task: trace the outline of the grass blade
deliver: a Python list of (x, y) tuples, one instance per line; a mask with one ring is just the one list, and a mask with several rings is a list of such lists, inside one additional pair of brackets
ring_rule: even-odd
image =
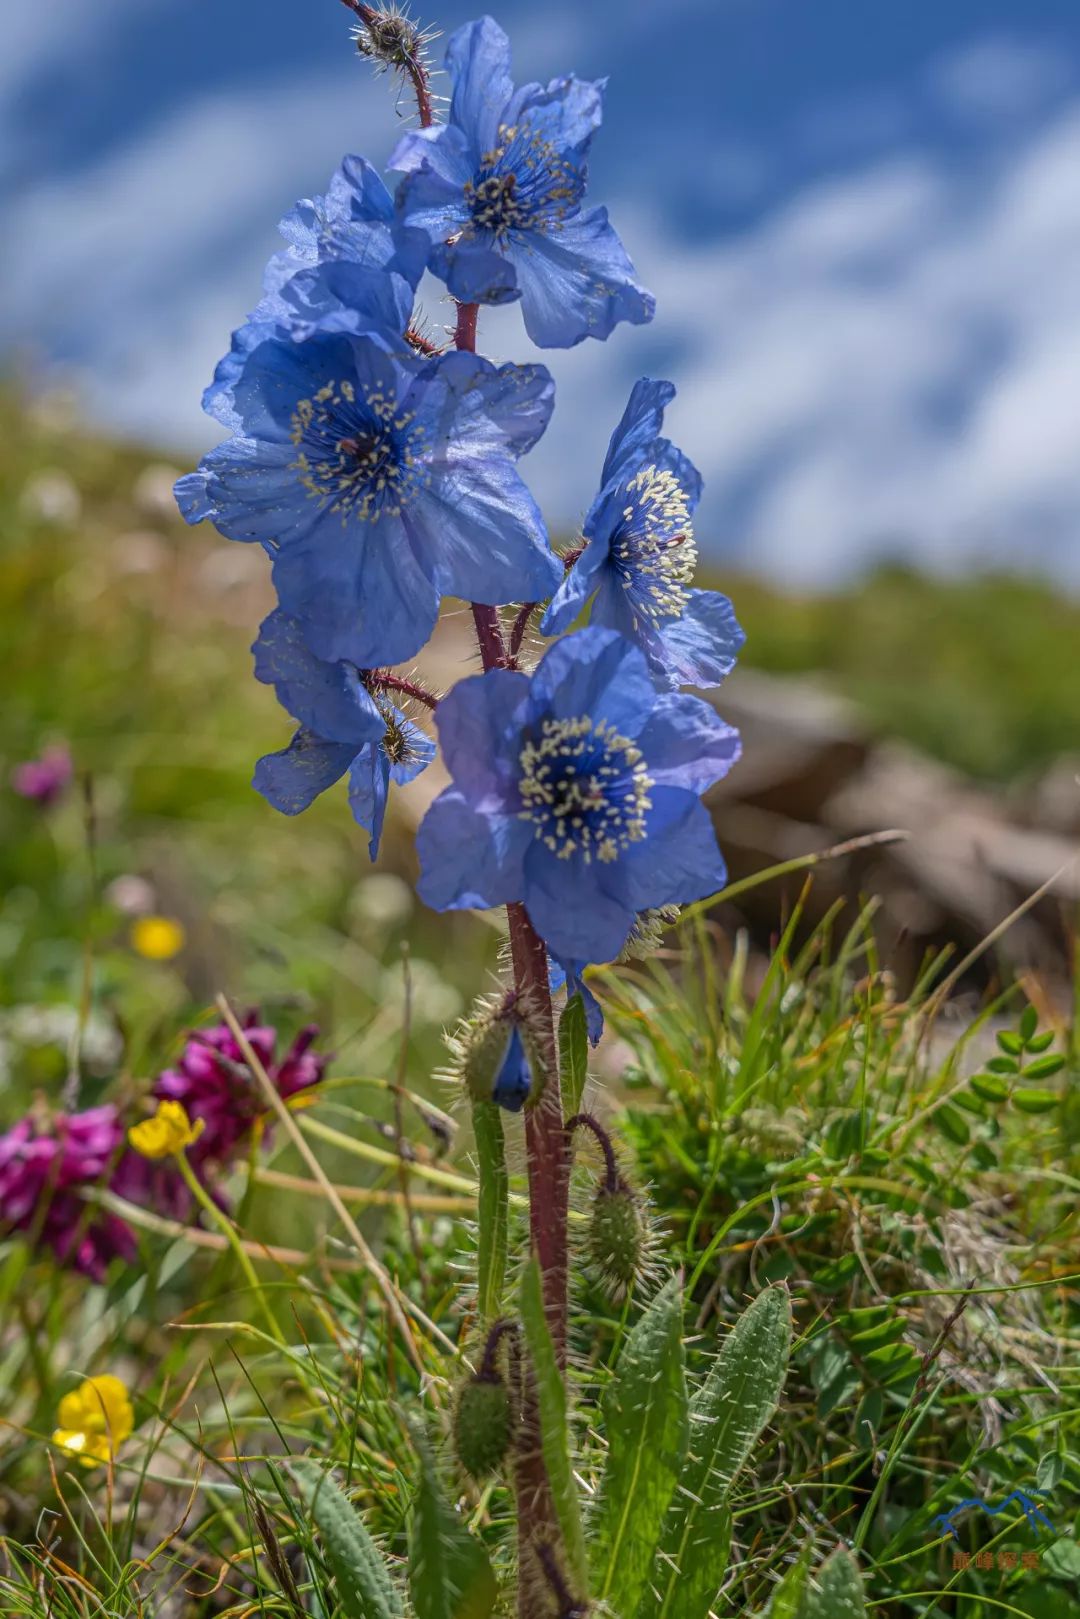
[(587, 1021), (583, 997), (580, 992), (569, 999), (560, 1018), (558, 1031), (560, 1079), (565, 1116), (571, 1116), (579, 1111), (587, 1077), (588, 1055)]
[(501, 1110), (494, 1102), (473, 1101), (472, 1112), (479, 1182), (478, 1209), (478, 1253), (477, 1260), (478, 1306), (481, 1320), (493, 1322), (501, 1312), (508, 1250), (508, 1178)]
[(410, 1433), (420, 1464), (419, 1488), (413, 1512), (409, 1541), (409, 1585), (415, 1619), (489, 1619), (497, 1600), (497, 1585), (488, 1556), (481, 1543), (470, 1534), (462, 1517), (454, 1511), (443, 1490), (428, 1437), (418, 1422), (409, 1422)]

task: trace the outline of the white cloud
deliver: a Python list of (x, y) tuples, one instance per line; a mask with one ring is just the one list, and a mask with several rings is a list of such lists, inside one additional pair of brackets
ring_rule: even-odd
[[(977, 172), (928, 158), (899, 158), (810, 187), (742, 235), (702, 246), (674, 243), (638, 198), (611, 198), (613, 214), (660, 306), (656, 325), (544, 357), (557, 377), (559, 403), (551, 431), (526, 465), (554, 528), (574, 524), (589, 503), (606, 442), (634, 376), (661, 366), (681, 388), (668, 426), (708, 477), (699, 530), (702, 545), (787, 578), (823, 583), (889, 550), (947, 567), (979, 561), (1031, 562), (1080, 582), (1080, 108), (1067, 106)], [(322, 187), (342, 146), (384, 156), (394, 136), (389, 99), (367, 92), (351, 65), (335, 75), (234, 89), (190, 105), (123, 150), (8, 207), (5, 225), (7, 286), (0, 313), (8, 343), (28, 337), (81, 370), (92, 415), (144, 436), (196, 446), (213, 439), (197, 401), (231, 328), (256, 298), (260, 265), (275, 244), (274, 219), (297, 196)], [(483, 315), (482, 337), (498, 357), (531, 358), (514, 308)], [(443, 319), (437, 288), (428, 314)]]

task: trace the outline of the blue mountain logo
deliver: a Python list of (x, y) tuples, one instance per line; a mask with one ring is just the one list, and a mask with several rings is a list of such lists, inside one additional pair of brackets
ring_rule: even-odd
[(935, 1516), (932, 1523), (958, 1542), (959, 1538), (955, 1520), (969, 1508), (978, 1508), (991, 1517), (999, 1515), (1014, 1503), (1021, 1507), (1032, 1533), (1037, 1535), (1040, 1525), (1054, 1533), (1054, 1527), (1028, 1492), (1018, 1489), (1013, 1491), (997, 1504), (975, 1497), (966, 1498), (946, 1513)]

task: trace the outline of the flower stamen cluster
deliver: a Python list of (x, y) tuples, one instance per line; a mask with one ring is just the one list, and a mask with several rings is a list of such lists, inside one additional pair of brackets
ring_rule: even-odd
[(531, 229), (545, 231), (563, 223), (580, 200), (585, 186), (578, 168), (538, 131), (519, 125), (499, 125), (497, 145), (481, 154), (479, 171), (464, 186), (464, 197), (471, 217), (463, 232), (490, 232), (497, 243), (504, 246), (511, 232)]
[(604, 863), (614, 861), (621, 850), (646, 836), (646, 812), (652, 807), (649, 790), (653, 784), (639, 747), (604, 722), (585, 717), (543, 720), (539, 742), (529, 738), (520, 752), (522, 817), (534, 823), (545, 846), (563, 860), (579, 853), (587, 865), (595, 857)]
[(626, 485), (627, 503), (623, 509), (622, 521), (611, 540), (611, 558), (637, 623), (641, 617), (656, 625), (682, 615), (690, 601), (690, 590), (698, 560), (687, 495), (673, 471), (649, 465), (640, 469)]
[(293, 412), (290, 437), (298, 452), (292, 464), (309, 496), (328, 503), (328, 510), (346, 520), (375, 521), (382, 517), (399, 517), (405, 503), (425, 481), (423, 470), (417, 464), (425, 439), (424, 431), (414, 424), (414, 412), (397, 412), (396, 402), (374, 386), (357, 396), (357, 387), (348, 379), (324, 385), (312, 398), (299, 399)]

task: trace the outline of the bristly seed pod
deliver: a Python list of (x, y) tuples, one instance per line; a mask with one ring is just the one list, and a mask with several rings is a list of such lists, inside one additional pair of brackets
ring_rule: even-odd
[(570, 1119), (565, 1127), (569, 1135), (579, 1128), (588, 1130), (602, 1151), (606, 1172), (594, 1198), (586, 1243), (588, 1260), (600, 1283), (619, 1301), (649, 1272), (650, 1232), (642, 1200), (620, 1172), (610, 1135), (592, 1114), (583, 1111)]
[(499, 1348), (503, 1338), (517, 1334), (515, 1323), (503, 1320), (495, 1323), (489, 1332), (479, 1368), (460, 1385), (453, 1415), (453, 1435), (456, 1454), (462, 1468), (476, 1483), (485, 1480), (501, 1465), (511, 1447), (515, 1410), (510, 1391), (498, 1367)]
[(640, 1200), (631, 1186), (620, 1177), (614, 1186), (604, 1184), (599, 1188), (593, 1203), (587, 1238), (588, 1256), (600, 1279), (617, 1298), (623, 1298), (630, 1292), (643, 1268), (648, 1242), (648, 1231)]

